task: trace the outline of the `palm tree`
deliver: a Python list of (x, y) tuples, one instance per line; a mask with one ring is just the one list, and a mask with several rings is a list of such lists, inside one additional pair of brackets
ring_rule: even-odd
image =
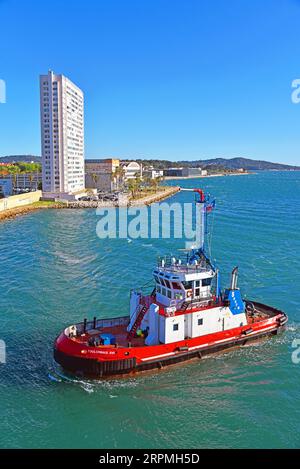
[(125, 169), (121, 166), (118, 166), (118, 168), (117, 166), (112, 174), (112, 179), (116, 184), (116, 188), (119, 189), (120, 187), (120, 181), (123, 187), (124, 179), (126, 173)]
[(145, 177), (144, 180), (144, 182), (147, 188), (148, 186), (148, 189), (151, 185), (152, 178), (150, 177)]
[(32, 173), (30, 173), (28, 177), (29, 180), (30, 190), (32, 189), (32, 184), (34, 177)]
[(155, 193), (157, 192), (158, 184), (157, 178), (153, 178), (152, 180), (151, 178), (151, 187), (154, 189)]
[(99, 177), (96, 173), (92, 173), (92, 176), (91, 174), (94, 184), (95, 188), (97, 188), (97, 184)]
[(117, 167), (119, 168), (119, 175), (122, 186), (123, 186), (125, 177), (126, 175), (126, 171), (124, 167), (122, 166)]
[(12, 176), (13, 186), (14, 192), (16, 188), (17, 176), (17, 170), (15, 165), (13, 165), (8, 167), (8, 173)]
[(133, 198), (135, 198), (136, 193), (137, 189), (137, 187), (136, 180), (134, 179), (129, 179), (127, 182), (127, 186), (129, 191), (130, 191)]
[(20, 167), (16, 165), (15, 168), (16, 180), (16, 184), (18, 188), (19, 186), (19, 182), (18, 177), (21, 172), (20, 168), (18, 168)]
[(41, 171), (41, 165), (38, 163), (36, 163), (32, 166), (34, 166), (34, 170), (36, 171), (36, 190), (38, 189), (39, 181), (39, 175)]
[(112, 185), (111, 190), (113, 190), (114, 186), (115, 188), (116, 180), (116, 171), (113, 171), (111, 174), (111, 179)]
[(138, 172), (137, 174), (136, 172), (135, 177), (135, 183), (137, 192), (141, 192), (142, 179), (141, 178)]

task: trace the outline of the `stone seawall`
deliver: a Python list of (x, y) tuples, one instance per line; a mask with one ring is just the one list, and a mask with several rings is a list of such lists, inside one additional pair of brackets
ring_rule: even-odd
[(28, 213), (42, 209), (48, 208), (50, 209), (54, 208), (58, 209), (65, 208), (62, 204), (56, 204), (54, 203), (50, 206), (39, 205), (38, 202), (37, 204), (33, 204), (6, 210), (0, 211), (0, 221), (9, 220), (7, 219), (12, 219), (19, 216), (28, 214)]
[(161, 201), (169, 197), (170, 197), (179, 191), (180, 191), (180, 187), (179, 186), (175, 186), (175, 187), (164, 188), (164, 190), (163, 191), (159, 191), (155, 194), (154, 194), (137, 199), (132, 199), (130, 202), (130, 206), (150, 205), (150, 204)]

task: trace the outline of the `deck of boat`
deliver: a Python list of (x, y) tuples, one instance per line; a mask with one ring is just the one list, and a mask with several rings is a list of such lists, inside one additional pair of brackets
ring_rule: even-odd
[[(116, 345), (106, 345), (106, 346), (114, 348), (117, 346), (127, 347), (129, 342), (127, 338), (127, 334), (128, 334), (126, 325), (117, 325), (115, 326), (105, 327), (88, 330), (87, 332), (73, 339), (84, 344), (88, 344), (90, 339), (94, 337), (100, 337), (101, 334), (111, 334), (115, 337)], [(135, 337), (131, 339), (131, 346), (135, 347), (140, 346), (145, 346), (144, 340), (145, 342), (145, 337)]]
[[(128, 322), (123, 320), (126, 318), (120, 318), (121, 320), (116, 319), (108, 320), (97, 320), (94, 328), (89, 327), (85, 333), (78, 334), (73, 340), (83, 344), (88, 345), (92, 338), (100, 338), (101, 334), (112, 334), (115, 338), (115, 345), (107, 345), (105, 346), (114, 348), (118, 346), (125, 347), (129, 345), (127, 328)], [(253, 307), (246, 309), (247, 322), (250, 325), (266, 319), (278, 313), (276, 309), (262, 305), (258, 303), (250, 303)], [(132, 347), (139, 347), (145, 345), (145, 337), (133, 337), (130, 341)]]

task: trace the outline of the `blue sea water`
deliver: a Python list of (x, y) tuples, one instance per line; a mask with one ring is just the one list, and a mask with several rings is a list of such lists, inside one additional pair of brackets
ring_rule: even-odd
[[(100, 240), (96, 234), (96, 225), (99, 218), (94, 210), (42, 210), (0, 224), (0, 338), (6, 342), (7, 364), (0, 364), (0, 448), (187, 448), (295, 448), (300, 446), (300, 364), (292, 363), (293, 339), (300, 339), (300, 172), (270, 172), (243, 176), (174, 181), (168, 183), (188, 187), (200, 186), (216, 197), (217, 203), (214, 218), (212, 256), (221, 270), (223, 286), (228, 285), (230, 272), (235, 265), (239, 265), (239, 284), (244, 296), (273, 305), (287, 312), (290, 321), (284, 333), (267, 341), (196, 362), (133, 378), (116, 379), (100, 382), (74, 379), (65, 374), (52, 362), (52, 342), (63, 327), (87, 316), (105, 317), (123, 315), (128, 312), (128, 293), (131, 287), (144, 284), (151, 279), (151, 271), (157, 255), (166, 253), (183, 244), (183, 240)], [(180, 192), (168, 201), (183, 203), (191, 200), (191, 192)]]

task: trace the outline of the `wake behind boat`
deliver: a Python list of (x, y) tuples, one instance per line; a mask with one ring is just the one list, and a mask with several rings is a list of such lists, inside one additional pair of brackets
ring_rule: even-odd
[(54, 346), (54, 359), (65, 369), (81, 375), (99, 378), (154, 369), (193, 359), (245, 344), (265, 336), (274, 335), (285, 325), (288, 319), (285, 313), (273, 307), (253, 301), (243, 300), (237, 284), (238, 276), (238, 267), (233, 269), (229, 288), (221, 289), (219, 272), (207, 255), (206, 242), (208, 225), (207, 218), (215, 206), (215, 202), (200, 189), (194, 189), (197, 195), (196, 206), (201, 222), (199, 246), (186, 252), (159, 258), (156, 266), (153, 271), (154, 286), (153, 291), (131, 290), (129, 316), (106, 319), (94, 319), (69, 326), (56, 338)]

